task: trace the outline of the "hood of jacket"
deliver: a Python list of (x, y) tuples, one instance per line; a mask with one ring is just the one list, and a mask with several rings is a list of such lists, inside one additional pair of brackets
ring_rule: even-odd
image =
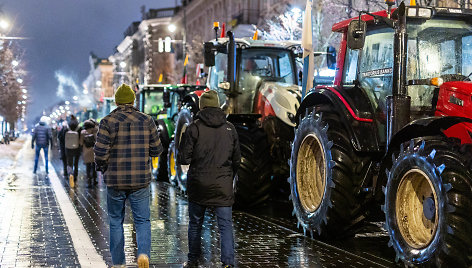
[(207, 107), (197, 113), (197, 119), (200, 119), (206, 126), (215, 128), (220, 126), (226, 123), (226, 114), (219, 108), (211, 107)]

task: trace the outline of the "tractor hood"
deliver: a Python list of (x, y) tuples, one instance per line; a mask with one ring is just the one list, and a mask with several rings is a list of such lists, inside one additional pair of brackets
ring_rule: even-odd
[(438, 98), (438, 104), (437, 106), (438, 110), (448, 111), (447, 115), (456, 116), (461, 116), (470, 118), (472, 111), (472, 82), (468, 81), (452, 81), (450, 82), (446, 82), (441, 85)]
[(290, 126), (295, 126), (295, 117), (297, 110), (300, 106), (301, 98), (301, 87), (297, 85), (268, 81), (263, 81), (260, 87), (259, 92), (262, 96), (266, 103), (265, 106), (269, 104), (276, 116), (285, 123)]

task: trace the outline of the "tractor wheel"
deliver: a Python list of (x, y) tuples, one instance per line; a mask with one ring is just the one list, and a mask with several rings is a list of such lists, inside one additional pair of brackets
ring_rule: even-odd
[(388, 180), (385, 189), (385, 204), (382, 208), (386, 217), (386, 228), (390, 237), (389, 245), (395, 249), (397, 260), (400, 259), (408, 266), (423, 264), (440, 267), (471, 267), (472, 263), (472, 173), (468, 162), (472, 157), (471, 152), (461, 152), (458, 144), (441, 137), (429, 137), (420, 139), (412, 140), (406, 146), (401, 146), (398, 158), (394, 158), (391, 168), (387, 173)]
[(330, 106), (318, 106), (316, 111), (309, 113), (302, 119), (296, 132), (294, 141), (292, 145), (292, 151), (290, 163), (290, 178), (291, 198), (294, 208), (294, 213), (297, 217), (299, 223), (303, 228), (305, 234), (308, 229), (312, 235), (315, 230), (319, 236), (339, 236), (344, 234), (346, 230), (359, 220), (362, 211), (356, 190), (361, 182), (369, 159), (361, 159), (354, 151), (347, 132), (342, 124), (339, 117)]
[[(193, 115), (189, 109), (183, 108), (179, 113), (176, 124), (174, 142), (174, 146), (175, 159), (178, 159), (180, 141), (188, 126), (193, 120)], [(186, 192), (187, 188), (187, 179), (188, 165), (181, 165), (175, 162), (176, 172), (176, 176), (179, 187), (182, 192)]]
[(157, 158), (152, 158), (152, 173), (154, 178), (158, 181), (168, 181), (167, 166), (167, 151), (170, 141), (165, 122), (161, 119), (155, 121), (159, 131), (159, 137), (164, 149), (161, 155)]
[(270, 197), (271, 175), (270, 145), (268, 143), (266, 133), (260, 128), (256, 127), (252, 128), (237, 124), (235, 125), (239, 138), (241, 153), (241, 164), (238, 170), (238, 179), (236, 183), (236, 187), (235, 206), (241, 208), (254, 207), (263, 203)]
[(168, 150), (167, 159), (167, 166), (168, 170), (167, 170), (169, 181), (172, 185), (177, 186), (178, 186), (177, 177), (176, 165), (175, 150), (175, 145), (174, 141), (172, 141), (169, 146)]

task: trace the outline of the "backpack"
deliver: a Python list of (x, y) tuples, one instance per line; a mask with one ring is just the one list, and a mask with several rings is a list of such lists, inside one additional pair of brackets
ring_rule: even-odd
[(96, 141), (95, 139), (95, 135), (93, 134), (88, 134), (84, 135), (84, 141), (83, 139), (85, 147), (89, 148), (93, 147)]
[(77, 149), (79, 146), (79, 134), (77, 131), (69, 130), (65, 133), (65, 148), (68, 149)]

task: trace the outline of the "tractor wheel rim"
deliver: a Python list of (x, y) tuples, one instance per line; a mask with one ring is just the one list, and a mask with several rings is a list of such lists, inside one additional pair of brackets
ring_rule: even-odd
[(325, 157), (323, 147), (318, 137), (313, 134), (309, 134), (302, 140), (297, 157), (296, 170), (297, 190), (299, 199), (304, 210), (309, 213), (313, 213), (318, 209), (322, 202), (325, 191), (326, 179), (326, 168)]
[(174, 158), (174, 154), (175, 153), (171, 152), (170, 157), (170, 168), (171, 176), (175, 176), (176, 175), (175, 162)]
[(427, 217), (424, 212), (425, 206), (424, 202), (432, 199), (434, 204), (438, 204), (437, 194), (433, 185), (430, 179), (426, 173), (418, 169), (413, 169), (405, 173), (402, 178), (398, 187), (395, 210), (397, 222), (401, 234), (408, 245), (416, 249), (421, 249), (426, 247), (430, 244), (434, 237), (438, 227), (438, 205), (433, 205), (434, 212)]

